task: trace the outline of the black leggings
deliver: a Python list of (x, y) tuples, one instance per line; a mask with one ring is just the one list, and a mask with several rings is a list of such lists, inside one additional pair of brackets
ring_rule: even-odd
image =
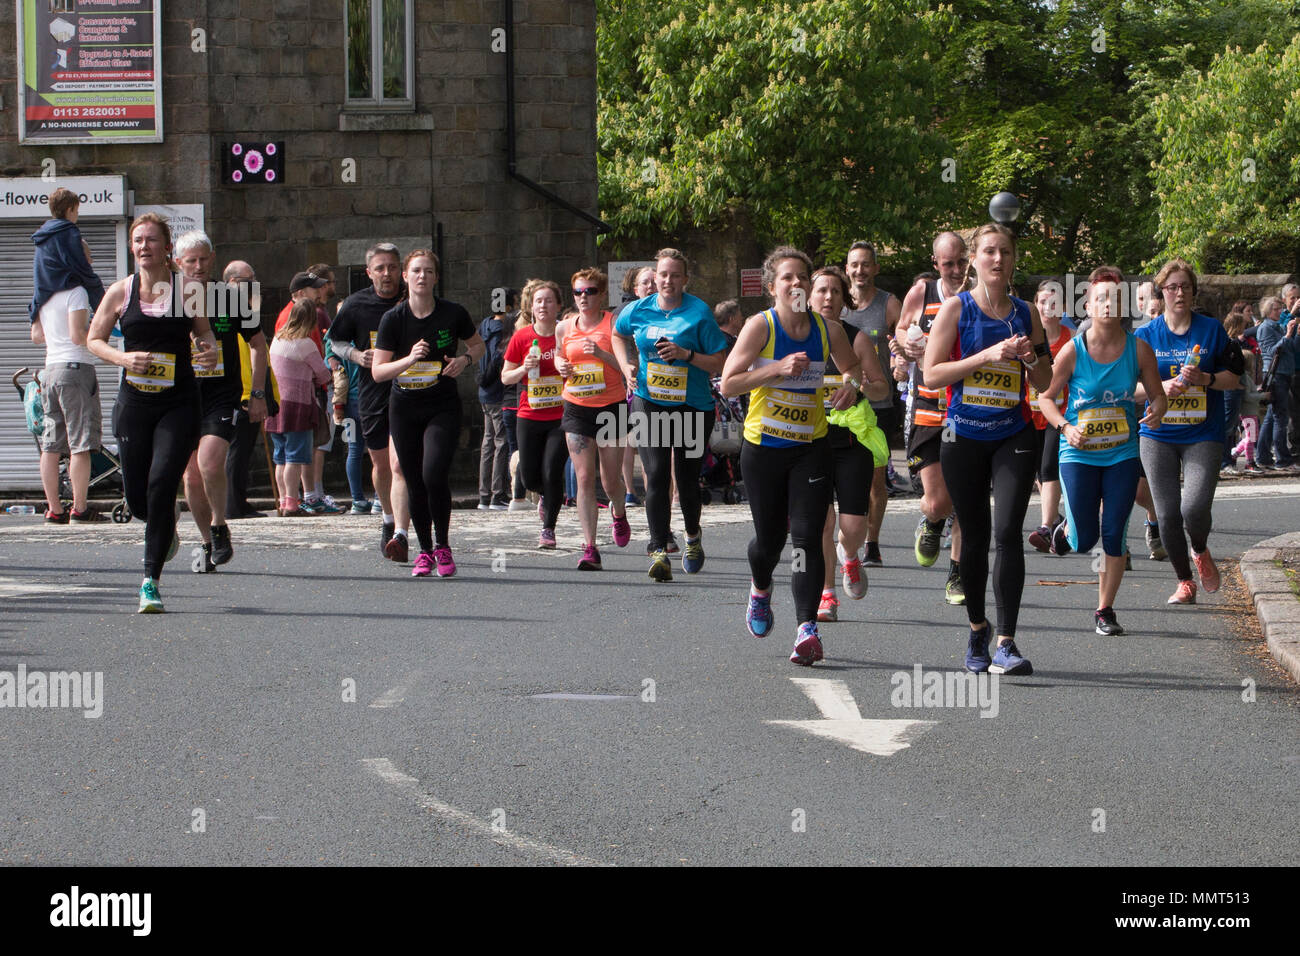
[(822, 438), (806, 445), (787, 448), (768, 448), (743, 441), (740, 459), (740, 467), (756, 533), (748, 545), (748, 557), (754, 585), (764, 591), (771, 589), (773, 571), (780, 560), (787, 534), (787, 522), (793, 548), (791, 581), (798, 623), (815, 622), (824, 578), (825, 565), (821, 545), (822, 531), (831, 501), (833, 461), (828, 439)]
[[(686, 534), (692, 537), (699, 534), (701, 509), (700, 476), (708, 441), (712, 433), (715, 411), (704, 411), (681, 405), (668, 406), (646, 401), (638, 395), (634, 400), (634, 412), (638, 414), (643, 441), (639, 449), (645, 480), (646, 497), (645, 503), (652, 550), (665, 549), (670, 532), (671, 506), (671, 481), (675, 469), (677, 488)], [(632, 427), (634, 436), (639, 423), (633, 421)]]
[(125, 496), (131, 512), (145, 521), (145, 575), (157, 580), (161, 577), (165, 558), (176, 530), (175, 504), (179, 486), (190, 457), (199, 440), (200, 411), (196, 390), (190, 399), (166, 404), (131, 401), (124, 385), (115, 404), (113, 420), (121, 461)]
[[(997, 544), (993, 570), (993, 588), (997, 612), (997, 634), (1014, 637), (1024, 584), (1025, 567), (1022, 530), (1032, 486), (1038, 466), (1036, 430), (1031, 425), (998, 442), (960, 437), (941, 443), (940, 458), (941, 467), (961, 530), (960, 575), (970, 624), (980, 625), (985, 618), (985, 593), (988, 577), (988, 554), (991, 537)], [(990, 512), (990, 488), (993, 496), (992, 516)]]
[(436, 532), (436, 547), (447, 547), (451, 507), (449, 475), (461, 425), (462, 409), (458, 401), (425, 407), (390, 404), (389, 413), (390, 436), (408, 488), (411, 518), (422, 552), (431, 552), (435, 545), (431, 532), (431, 524)]
[(568, 458), (568, 450), (565, 435), (561, 428), (561, 419), (541, 421), (519, 417), (517, 423), (517, 434), (520, 456), (518, 470), (522, 473), (525, 488), (541, 494), (544, 514), (542, 527), (554, 530), (564, 497), (565, 464)]

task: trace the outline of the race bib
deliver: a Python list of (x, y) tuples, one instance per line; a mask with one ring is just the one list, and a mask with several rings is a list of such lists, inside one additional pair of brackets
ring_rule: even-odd
[(574, 396), (597, 395), (605, 391), (604, 363), (599, 362), (581, 362), (572, 365), (568, 381), (568, 391)]
[(216, 347), (217, 361), (214, 367), (210, 369), (204, 369), (197, 364), (199, 353), (196, 342), (191, 343), (191, 357), (196, 377), (200, 379), (218, 379), (224, 377), (224, 356), (222, 344), (218, 342)]
[(1081, 409), (1078, 414), (1078, 426), (1084, 434), (1084, 442), (1083, 449), (1087, 451), (1101, 451), (1116, 448), (1128, 442), (1130, 437), (1128, 418), (1123, 408), (1110, 405), (1091, 408)]
[(774, 389), (766, 393), (759, 426), (763, 435), (807, 444), (813, 440), (817, 417), (816, 406), (818, 395)]
[(680, 404), (685, 402), (689, 369), (687, 366), (678, 366), (654, 362), (647, 362), (647, 394), (651, 401), (666, 404)]
[(399, 375), (396, 380), (398, 387), (407, 390), (417, 390), (426, 389), (433, 386), (438, 380), (442, 367), (441, 361), (417, 361)]
[(372, 350), (376, 348), (377, 335), (377, 331), (371, 331), (369, 334), (369, 349)]
[(988, 363), (967, 375), (963, 381), (963, 404), (995, 408), (1014, 408), (1020, 403), (1021, 389), (1021, 366), (1019, 362), (1006, 360)]
[(145, 372), (140, 374), (127, 372), (125, 380), (139, 391), (149, 393), (158, 393), (175, 386), (176, 356), (170, 353), (150, 353), (149, 365)]
[(529, 407), (534, 410), (543, 410), (560, 407), (562, 399), (563, 380), (558, 376), (542, 376), (528, 381), (527, 392)]
[[(1027, 401), (1036, 409), (1039, 393), (1032, 383), (1027, 381), (1026, 383)], [(1059, 409), (1064, 410), (1066, 406), (1066, 399), (1064, 393), (1055, 400)]]
[(828, 410), (832, 410), (832, 399), (836, 391), (844, 384), (841, 376), (827, 373), (824, 377), (823, 402), (824, 408)]
[(1207, 417), (1207, 394), (1204, 386), (1190, 386), (1182, 395), (1168, 398), (1168, 407), (1162, 423), (1169, 425), (1194, 425), (1204, 423)]

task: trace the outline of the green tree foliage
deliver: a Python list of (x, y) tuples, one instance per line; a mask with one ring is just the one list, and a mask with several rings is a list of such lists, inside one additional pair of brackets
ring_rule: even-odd
[(815, 251), (843, 252), (851, 240), (866, 235), (904, 246), (925, 243), (928, 226), (950, 202), (951, 187), (940, 182), (944, 143), (933, 127), (936, 42), (950, 18), (918, 0), (818, 0), (795, 4), (685, 0), (646, 2), (603, 0), (598, 5), (599, 155), (601, 211), (619, 235), (673, 234), (692, 227), (718, 228), (740, 209), (762, 241), (793, 240)]
[[(1282, 50), (1265, 43), (1252, 52), (1226, 51), (1203, 73), (1190, 73), (1153, 101), (1151, 114), (1164, 149), (1153, 176), (1160, 203), (1158, 236), (1170, 254), (1181, 255), (1202, 269), (1214, 258), (1213, 268), (1231, 271), (1294, 270), (1300, 238), (1300, 37), (1298, 33)], [(1283, 249), (1282, 257), (1266, 253)]]

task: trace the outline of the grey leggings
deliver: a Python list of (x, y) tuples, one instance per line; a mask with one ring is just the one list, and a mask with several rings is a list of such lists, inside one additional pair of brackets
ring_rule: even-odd
[(1193, 579), (1184, 530), (1195, 552), (1205, 552), (1212, 525), (1211, 511), (1223, 446), (1222, 442), (1207, 441), (1190, 444), (1174, 444), (1157, 441), (1144, 436), (1140, 438), (1140, 454), (1155, 506), (1161, 539), (1179, 581)]

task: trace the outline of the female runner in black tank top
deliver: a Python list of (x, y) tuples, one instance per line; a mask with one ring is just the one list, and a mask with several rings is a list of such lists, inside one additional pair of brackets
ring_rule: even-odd
[[(198, 344), (200, 365), (210, 367), (216, 363), (216, 344), (205, 316), (188, 314), (187, 301), (175, 286), (182, 280), (168, 268), (172, 240), (165, 220), (147, 213), (133, 223), (130, 231), (132, 252), (139, 271), (111, 285), (88, 332), (88, 348), (102, 360), (123, 367), (124, 373), (114, 412), (114, 431), (118, 442), (126, 500), (133, 514), (145, 519), (145, 577), (140, 590), (139, 613), (158, 613), (165, 611), (156, 586), (164, 564), (177, 549), (175, 502), (181, 478), (198, 438), (200, 411), (197, 384), (191, 364), (191, 336)], [(108, 343), (109, 334), (120, 321), (124, 347), (120, 352)], [(191, 300), (201, 314), (204, 296), (198, 295)]]

